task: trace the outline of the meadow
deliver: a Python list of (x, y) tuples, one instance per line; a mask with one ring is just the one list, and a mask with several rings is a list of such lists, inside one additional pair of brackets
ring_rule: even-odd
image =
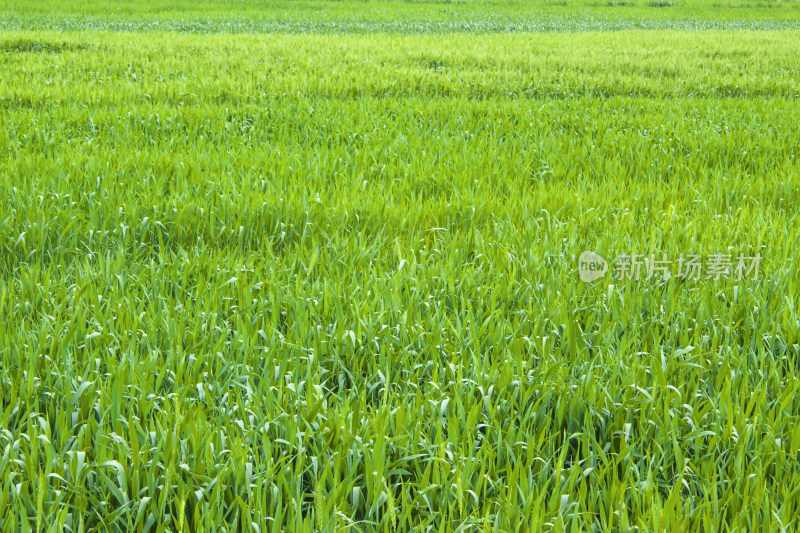
[[(645, 2), (254, 2), (70, 2), (0, 0), (0, 433), (0, 531), (364, 531), (785, 531), (800, 527), (800, 258), (800, 136), (800, 3), (689, 0), (659, 5)], [(588, 249), (603, 256), (717, 254), (762, 256), (759, 276), (650, 279), (604, 277), (590, 284), (580, 280), (578, 256)]]
[(177, 0), (3, 0), (0, 16), (0, 30), (36, 30), (177, 31), (197, 33), (439, 33), (466, 32), (474, 33), (608, 31), (631, 29), (665, 29), (680, 30), (739, 29), (762, 30), (800, 29), (800, 3), (796, 0), (446, 0), (198, 0), (191, 2)]

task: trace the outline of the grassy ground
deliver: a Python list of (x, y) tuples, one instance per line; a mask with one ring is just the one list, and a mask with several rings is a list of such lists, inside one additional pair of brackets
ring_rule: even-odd
[[(112, 13), (115, 2), (28, 5), (11, 1), (4, 21), (75, 21), (79, 31), (7, 30), (0, 35), (0, 404), (0, 531), (617, 531), (778, 530), (796, 528), (800, 502), (800, 350), (798, 229), (800, 74), (798, 31), (622, 31), (409, 35), (373, 31), (362, 34), (272, 34), (224, 35), (86, 30), (84, 14), (106, 21), (178, 20), (178, 5)], [(610, 260), (623, 254), (763, 256), (757, 279), (617, 279), (611, 274), (589, 285), (578, 277), (578, 254), (591, 249)], [(460, 14), (522, 11), (522, 4), (380, 4), (374, 20), (391, 25), (412, 11), (432, 28), (451, 9)], [(286, 3), (241, 2), (196, 4), (183, 20), (236, 20), (257, 9), (263, 20), (282, 17)], [(796, 7), (721, 3), (719, 20), (782, 26)], [(298, 12), (320, 23), (356, 19), (354, 3), (304, 3)], [(674, 20), (711, 20), (714, 4), (677, 3)], [(572, 3), (548, 8), (591, 20)]]
[(755, 0), (750, 2), (739, 0), (505, 0), (405, 1), (377, 0), (202, 0), (194, 2), (151, 0), (138, 1), (102, 0), (91, 1), (66, 0), (2, 0), (0, 14), (0, 29), (110, 30), (114, 31), (171, 30), (199, 33), (257, 33), (270, 32), (293, 33), (343, 33), (388, 32), (399, 33), (603, 31), (633, 29), (800, 29), (800, 1)]

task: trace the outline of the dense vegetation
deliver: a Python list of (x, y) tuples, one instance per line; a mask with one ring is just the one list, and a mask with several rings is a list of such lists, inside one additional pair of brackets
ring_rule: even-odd
[(600, 31), (634, 29), (800, 29), (800, 2), (767, 0), (490, 0), (202, 0), (191, 1), (135, 0), (2, 0), (0, 12), (0, 29), (77, 29), (127, 31), (150, 30), (174, 30), (198, 33), (216, 32), (347, 33), (378, 32), (410, 33), (477, 32), (531, 32)]
[[(290, 2), (200, 2), (181, 17), (182, 4), (83, 3), (3, 1), (0, 38), (0, 469), (0, 531), (699, 531), (797, 528), (800, 509), (800, 339), (798, 259), (800, 68), (797, 30), (424, 33), (444, 21), (524, 15), (529, 22), (564, 16), (598, 30), (593, 14), (605, 6), (572, 2), (526, 10), (523, 3), (301, 3), (289, 34), (199, 35), (194, 32), (102, 31), (167, 23), (204, 33), (260, 13), (260, 22), (289, 17)], [(611, 274), (589, 285), (578, 278), (578, 254), (592, 249), (610, 260), (625, 254), (760, 254), (763, 258), (757, 279), (615, 279)], [(796, 25), (794, 4), (679, 2), (665, 15), (645, 15), (656, 6), (615, 6), (610, 20), (678, 26), (681, 20), (734, 21), (743, 28)], [(308, 28), (362, 18), (373, 21), (358, 33), (319, 34)], [(419, 35), (375, 31), (398, 22)]]

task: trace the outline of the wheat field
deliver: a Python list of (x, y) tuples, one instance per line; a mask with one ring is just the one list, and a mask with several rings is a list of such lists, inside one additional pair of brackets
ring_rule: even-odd
[[(800, 526), (800, 261), (796, 253), (800, 231), (800, 7), (793, 2), (517, 2), (267, 1), (29, 2), (0, 0), (0, 505), (0, 531), (508, 532), (611, 531), (791, 531)], [(584, 282), (584, 251), (609, 268), (601, 277)], [(760, 259), (756, 269), (737, 270), (737, 258)], [(698, 257), (696, 276), (679, 274)]]

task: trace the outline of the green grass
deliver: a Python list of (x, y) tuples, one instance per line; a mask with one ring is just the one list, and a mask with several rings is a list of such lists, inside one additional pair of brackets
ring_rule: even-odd
[(52, 29), (64, 30), (159, 31), (170, 30), (197, 33), (260, 33), (267, 32), (296, 33), (443, 33), (462, 32), (485, 33), (510, 32), (563, 32), (644, 29), (699, 30), (718, 29), (800, 29), (800, 1), (757, 0), (746, 2), (735, 0), (452, 0), (439, 1), (419, 0), (203, 0), (196, 2), (149, 0), (140, 1), (100, 0), (95, 1), (61, 0), (1, 0), (0, 30)]
[[(296, 27), (300, 34), (196, 35), (190, 32), (0, 31), (0, 440), (0, 531), (713, 531), (797, 529), (800, 510), (800, 284), (798, 259), (800, 68), (798, 31), (644, 31), (406, 35), (382, 32), (319, 34)], [(762, 254), (758, 280), (579, 280), (577, 256), (586, 249), (610, 259), (623, 254)], [(14, 17), (110, 17), (111, 3), (7, 3)], [(226, 4), (199, 3), (184, 21), (228, 13), (233, 21), (256, 4), (243, 1)], [(353, 18), (354, 3), (308, 3), (302, 9), (321, 8), (317, 21)], [(521, 9), (521, 4), (465, 4), (451, 4), (459, 11)], [(403, 9), (425, 14), (426, 5), (384, 3), (389, 24)], [(159, 3), (113, 20), (156, 20)], [(710, 2), (680, 3), (681, 13), (713, 9)], [(783, 5), (774, 19), (750, 18), (780, 25), (793, 6)], [(738, 7), (722, 7), (752, 15), (763, 3)], [(177, 4), (162, 11), (177, 21)]]

